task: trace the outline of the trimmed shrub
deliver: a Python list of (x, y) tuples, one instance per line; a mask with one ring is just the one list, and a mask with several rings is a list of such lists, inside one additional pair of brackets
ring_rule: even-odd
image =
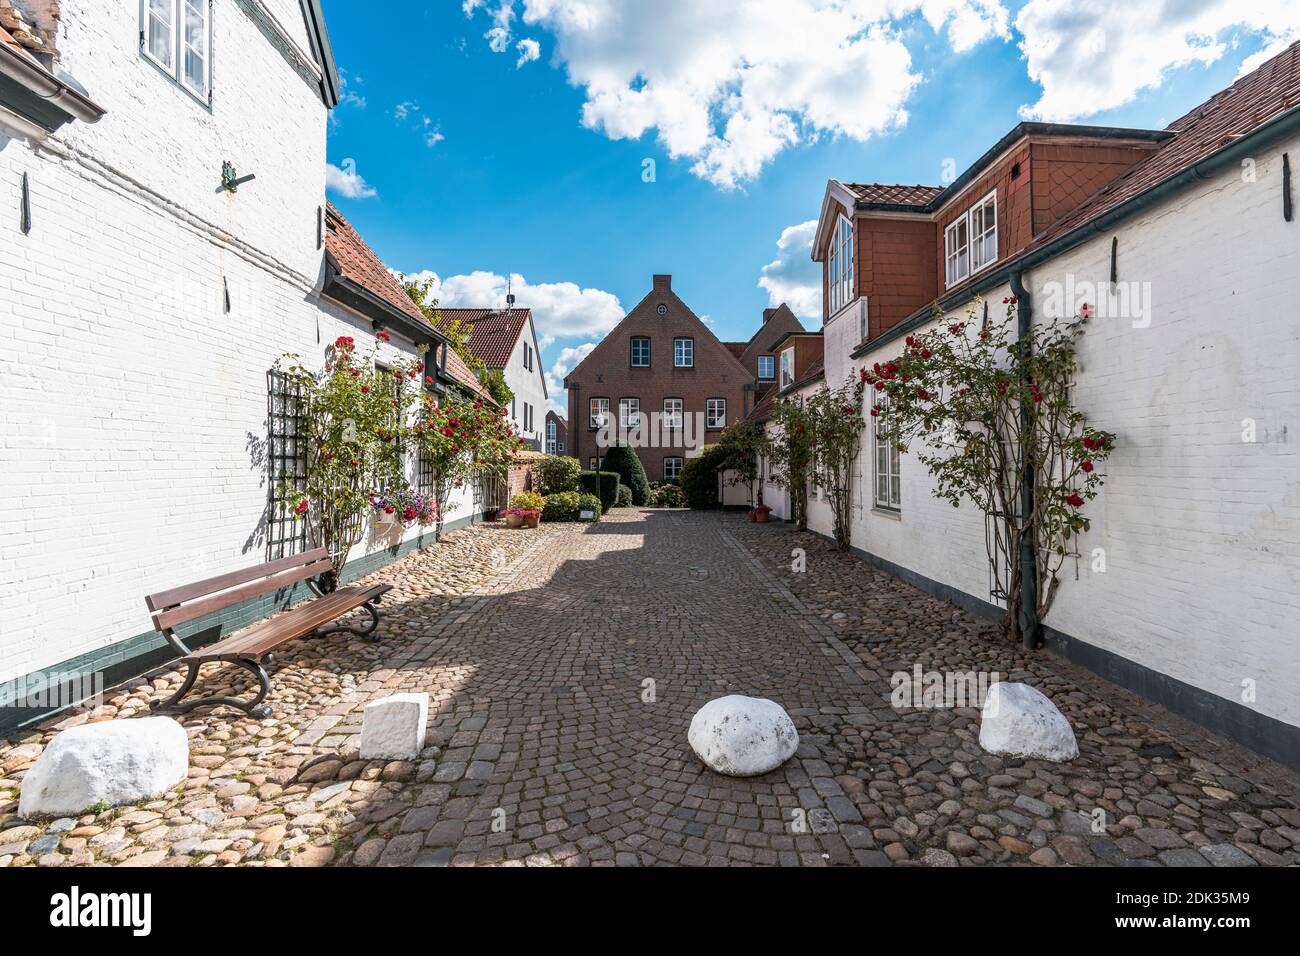
[(532, 476), (539, 492), (546, 496), (558, 493), (579, 491), (579, 476), (583, 469), (578, 459), (564, 456), (549, 455), (532, 465)]
[(514, 496), (510, 502), (511, 509), (522, 509), (540, 511), (544, 508), (545, 499), (539, 494), (535, 492), (522, 492)]
[(620, 475), (620, 482), (631, 489), (631, 504), (642, 507), (648, 503), (649, 495), (649, 483), (642, 462), (634, 449), (626, 446), (616, 446), (606, 449), (603, 466), (605, 470), (614, 471)]
[(665, 484), (652, 491), (650, 503), (652, 507), (663, 508), (682, 508), (687, 507), (687, 501), (685, 493), (675, 484)]
[(725, 464), (726, 451), (716, 444), (705, 446), (700, 455), (694, 458), (688, 458), (684, 463), (681, 476), (681, 487), (689, 507), (697, 509), (717, 508), (719, 504), (717, 470)]
[(601, 516), (602, 510), (600, 499), (596, 496), (591, 494), (580, 494), (578, 497), (578, 507), (579, 511), (586, 509), (594, 512), (594, 520), (599, 521)]
[(578, 513), (582, 496), (576, 491), (570, 492), (558, 492), (546, 496), (542, 514), (543, 520), (550, 522), (569, 522), (578, 520)]
[(604, 471), (597, 472), (584, 470), (580, 473), (579, 480), (580, 489), (583, 493), (595, 495), (601, 503), (602, 512), (606, 512), (615, 506), (619, 481), (619, 476), (616, 472)]
[(624, 484), (620, 483), (617, 490), (616, 507), (631, 507), (633, 503), (633, 493), (631, 488)]

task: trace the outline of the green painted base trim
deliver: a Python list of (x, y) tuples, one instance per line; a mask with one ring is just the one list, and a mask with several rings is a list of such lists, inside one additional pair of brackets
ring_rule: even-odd
[[(175, 660), (176, 654), (159, 632), (150, 630), (0, 684), (0, 736), (8, 736), (75, 703), (70, 697), (73, 678), (100, 678), (104, 690)], [(190, 648), (198, 648), (215, 642), (230, 634), (311, 597), (311, 592), (303, 583), (285, 590), (246, 601), (178, 628), (178, 633)], [(372, 553), (348, 562), (341, 576), (343, 582), (357, 580), (414, 551), (421, 550), (436, 544), (432, 529), (396, 546)], [(26, 697), (35, 673), (55, 680), (48, 694), (57, 702), (48, 706), (17, 706), (12, 703), (19, 696)], [(486, 520), (491, 512), (463, 516), (445, 523), (443, 534)]]

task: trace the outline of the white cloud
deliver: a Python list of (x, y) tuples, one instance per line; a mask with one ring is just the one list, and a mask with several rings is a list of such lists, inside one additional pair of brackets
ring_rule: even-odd
[[(1021, 47), (1027, 61), (1029, 77), (1044, 88), (1039, 101), (1021, 108), (1023, 117), (1051, 121), (1069, 121), (1128, 104), (1143, 90), (1160, 86), (1169, 72), (1190, 65), (1215, 63), (1238, 43), (1233, 30), (1259, 35), (1273, 54), (1300, 36), (1300, 0), (1257, 0), (1251, 4), (1233, 0), (1200, 0), (1194, 3), (1135, 3), (1130, 0), (1094, 0), (1085, 9), (1074, 0), (1030, 0), (1017, 16), (1016, 27), (1023, 36)], [(1264, 56), (1250, 57), (1242, 69), (1258, 67)]]
[[(953, 50), (966, 51), (987, 37), (1008, 36), (1008, 14), (999, 0), (676, 0), (647, 4), (605, 0), (522, 0), (522, 23), (551, 31), (556, 41), (556, 60), (564, 64), (571, 84), (586, 90), (583, 124), (614, 139), (637, 139), (652, 128), (671, 157), (690, 160), (694, 173), (728, 190), (753, 179), (781, 150), (828, 133), (863, 140), (907, 122), (904, 104), (920, 80), (903, 39), (904, 22), (919, 17), (946, 35)], [(493, 21), (487, 36), (492, 49), (504, 49), (512, 27), (515, 1), (464, 0), (463, 8), (469, 17), (484, 11)]]
[(564, 417), (568, 418), (568, 402), (567, 391), (563, 384), (565, 376), (595, 348), (597, 343), (589, 342), (576, 347), (564, 348), (558, 354), (551, 368), (546, 374), (546, 380), (548, 395), (548, 405)]
[(515, 45), (520, 55), (516, 64), (516, 69), (521, 68), (526, 64), (540, 59), (540, 45), (538, 41), (534, 39), (526, 38), (521, 40)]
[(441, 131), (440, 126), (436, 126), (428, 116), (423, 118), (424, 135), (425, 145), (431, 148), (445, 140), (445, 136)]
[(818, 222), (814, 219), (785, 228), (777, 241), (778, 257), (763, 267), (758, 285), (767, 291), (770, 307), (785, 303), (800, 318), (821, 320), (823, 311), (822, 304), (823, 295), (821, 265), (811, 260), (811, 249)]
[(420, 108), (418, 104), (411, 100), (407, 100), (397, 105), (394, 109), (393, 115), (395, 120), (400, 123), (405, 121), (413, 112), (418, 112)]
[(357, 173), (355, 161), (349, 158), (343, 160), (340, 167), (326, 162), (326, 189), (348, 199), (360, 199), (373, 198), (378, 192)]

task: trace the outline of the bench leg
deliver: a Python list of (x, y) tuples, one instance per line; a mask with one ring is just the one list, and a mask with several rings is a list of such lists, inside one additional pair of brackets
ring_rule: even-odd
[(253, 717), (262, 718), (271, 716), (271, 707), (262, 704), (270, 689), (270, 680), (263, 666), (254, 660), (237, 659), (229, 662), (252, 672), (258, 679), (260, 687), (258, 692), (250, 702), (228, 696), (215, 696), (199, 698), (182, 704), (181, 700), (189, 693), (197, 679), (202, 662), (188, 662), (189, 672), (184, 682), (174, 695), (165, 701), (155, 699), (150, 702), (150, 708), (156, 712), (183, 714), (199, 707), (223, 705), (241, 710)]
[(375, 634), (381, 619), (380, 612), (373, 602), (368, 602), (359, 607), (370, 615), (370, 622), (362, 628), (358, 628), (338, 624), (334, 624), (319, 628), (308, 636), (314, 639), (342, 632), (347, 632), (366, 639), (372, 642), (377, 642), (378, 638)]

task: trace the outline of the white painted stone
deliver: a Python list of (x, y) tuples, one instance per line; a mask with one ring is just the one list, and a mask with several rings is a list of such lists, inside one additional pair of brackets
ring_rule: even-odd
[(157, 797), (185, 779), (189, 764), (188, 738), (183, 727), (171, 718), (157, 716), (148, 718), (115, 720), (83, 725), (58, 733), (21, 780), (19, 815), (24, 818), (74, 815), (94, 805), (119, 806)]
[(979, 740), (981, 746), (988, 752), (1008, 756), (1038, 758), (1058, 762), (1074, 759), (1079, 753), (1075, 735), (1068, 721), (1048, 698), (1032, 686), (1020, 683), (998, 682), (990, 688), (983, 707)]
[(780, 705), (770, 700), (739, 695), (731, 695), (708, 702), (693, 717), (688, 734), (688, 741), (702, 761), (717, 772), (731, 776), (744, 777), (760, 775), (778, 767), (796, 752), (799, 740), (797, 731), (792, 720)]
[(367, 704), (364, 710), (360, 752), (361, 759), (416, 759), (424, 748), (429, 699), (425, 693), (399, 693)]

